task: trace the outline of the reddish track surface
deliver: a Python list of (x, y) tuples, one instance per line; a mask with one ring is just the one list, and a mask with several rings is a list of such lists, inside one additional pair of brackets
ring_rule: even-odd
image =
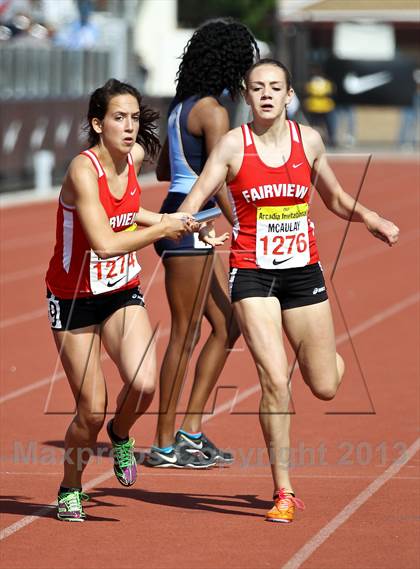
[[(64, 569), (72, 566), (96, 568), (196, 568), (375, 569), (418, 569), (420, 563), (418, 543), (419, 501), (419, 447), (418, 330), (418, 190), (420, 181), (418, 165), (409, 161), (389, 162), (372, 160), (360, 200), (395, 221), (401, 227), (401, 241), (393, 250), (369, 236), (362, 226), (351, 226), (334, 279), (335, 290), (353, 340), (353, 349), (330, 285), (339, 349), (348, 363), (345, 381), (335, 400), (327, 404), (314, 399), (296, 372), (293, 393), (295, 413), (292, 423), (292, 445), (295, 450), (293, 476), (296, 490), (308, 508), (290, 525), (264, 523), (263, 516), (270, 503), (272, 486), (257, 415), (259, 395), (255, 370), (241, 338), (222, 375), (214, 411), (207, 416), (206, 433), (218, 443), (235, 451), (236, 461), (232, 467), (203, 472), (139, 469), (138, 485), (126, 490), (114, 480), (110, 458), (95, 456), (85, 472), (85, 484), (92, 499), (85, 508), (90, 520), (83, 524), (58, 523), (52, 506), (61, 476), (62, 439), (72, 411), (71, 394), (59, 365), (56, 371), (56, 354), (46, 318), (43, 277), (52, 250), (56, 205), (48, 203), (8, 208), (1, 211), (1, 462), (2, 513), (0, 567)], [(318, 241), (326, 273), (330, 274), (346, 224), (336, 218), (315, 198), (312, 216), (316, 223)], [(169, 321), (160, 267), (146, 296), (151, 320), (160, 324), (159, 359), (166, 345)], [(336, 161), (336, 170), (347, 190), (355, 195), (365, 160)], [(152, 413), (138, 422), (133, 431), (139, 450), (152, 443), (156, 418)], [(145, 290), (158, 260), (152, 248), (141, 252)], [(145, 189), (143, 204), (151, 209), (158, 209), (166, 186)], [(104, 360), (112, 402), (119, 385), (117, 373), (108, 360)], [(104, 429), (99, 436), (99, 446), (109, 448)]]

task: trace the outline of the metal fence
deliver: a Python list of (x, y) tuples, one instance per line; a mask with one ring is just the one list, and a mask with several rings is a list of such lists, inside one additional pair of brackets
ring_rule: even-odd
[(109, 78), (112, 54), (106, 50), (66, 50), (51, 46), (40, 47), (3, 44), (0, 48), (0, 100), (22, 99), (55, 98), (64, 97), (69, 98), (87, 95)]

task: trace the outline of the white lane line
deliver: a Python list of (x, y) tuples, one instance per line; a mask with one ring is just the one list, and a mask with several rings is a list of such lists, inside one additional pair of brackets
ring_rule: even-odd
[[(57, 503), (55, 499), (53, 502), (38, 510), (32, 515), (26, 516), (13, 524), (0, 531), (0, 541), (12, 535), (38, 519), (47, 515), (51, 510), (55, 509)], [(93, 479), (84, 485), (84, 491), (88, 491), (95, 486), (110, 478), (113, 474), (113, 469), (112, 469), (105, 472), (99, 476)]]
[(41, 233), (35, 236), (31, 236), (30, 243), (27, 235), (18, 237), (12, 238), (8, 240), (4, 240), (0, 248), (2, 252), (13, 249), (18, 248), (28, 248), (28, 244), (32, 247), (45, 243), (51, 243), (51, 254), (54, 243), (54, 238), (55, 236), (53, 232), (49, 232), (47, 233)]
[[(420, 447), (420, 437), (407, 449), (404, 458), (399, 457), (393, 464), (352, 501), (293, 556), (281, 569), (298, 569), (311, 554), (323, 544), (334, 531), (339, 527), (359, 508), (391, 478), (397, 474), (406, 463), (416, 454)], [(0, 531), (0, 541), (12, 535), (38, 519), (43, 517), (56, 507), (56, 500), (46, 506), (38, 510), (32, 515), (26, 516), (13, 524)], [(111, 478), (114, 474), (113, 469), (110, 469), (90, 481), (84, 485), (84, 490), (87, 491), (99, 484)], [(216, 412), (207, 420), (210, 420), (218, 414)], [(242, 475), (248, 478), (248, 475)], [(297, 478), (302, 476), (296, 475)], [(269, 475), (262, 475), (265, 477)]]
[[(0, 541), (13, 534), (46, 514), (55, 506), (56, 502), (54, 501), (47, 506), (37, 511), (34, 515), (25, 517), (0, 532)], [(384, 311), (378, 315), (362, 323), (357, 327), (359, 331), (355, 333), (360, 333), (370, 327), (401, 310), (407, 306), (407, 301), (413, 298), (414, 294), (389, 309)], [(260, 389), (260, 385), (258, 384), (244, 391), (240, 396), (235, 396), (229, 401), (215, 408), (214, 413), (208, 417), (204, 418), (203, 423), (208, 422), (226, 410), (231, 408), (237, 403), (248, 397)], [(388, 479), (400, 470), (405, 463), (416, 453), (412, 451), (413, 445), (406, 451), (405, 462), (402, 461), (401, 457), (395, 462), (374, 482), (369, 486), (367, 490), (377, 484), (377, 480), (382, 480), (387, 473), (392, 472), (378, 487), (382, 486)], [(84, 485), (86, 491), (98, 484), (112, 477), (113, 473), (113, 469), (108, 471)], [(384, 318), (378, 320), (379, 315), (387, 313)], [(281, 569), (295, 569), (295, 566), (285, 567)], [(418, 438), (416, 452), (420, 442)], [(344, 341), (348, 336), (342, 335)], [(365, 325), (370, 322), (369, 326)], [(399, 307), (396, 311), (395, 307)], [(354, 335), (351, 329), (352, 336)], [(364, 502), (366, 498), (358, 507)]]
[[(23, 387), (13, 391), (0, 397), (0, 405), (6, 402), (17, 398), (30, 392), (48, 385), (50, 386), (50, 392), (52, 384), (66, 377), (65, 373), (62, 369), (59, 373), (55, 373), (35, 382)], [(158, 339), (169, 335), (170, 329), (168, 328), (163, 328), (161, 332), (159, 332)], [(101, 361), (103, 362), (109, 359), (109, 355), (105, 351), (101, 355)]]
[[(352, 338), (390, 317), (393, 316), (406, 308), (416, 303), (420, 300), (420, 293), (416, 293), (390, 307), (361, 323), (348, 330)], [(260, 384), (258, 383), (242, 392), (241, 395), (235, 398), (235, 396), (229, 401), (214, 409), (219, 412), (232, 410), (237, 403), (259, 391), (260, 389)], [(336, 345), (338, 346), (347, 341), (349, 337), (347, 333), (343, 333), (336, 338)], [(206, 418), (202, 421), (205, 422)]]
[[(38, 195), (34, 189), (13, 192), (3, 193), (0, 196), (0, 209), (6, 209), (20, 207), (22, 208), (27, 207), (29, 208), (33, 203), (48, 203), (58, 201), (60, 186), (56, 186), (49, 191), (49, 193)], [(141, 174), (138, 178), (143, 191), (156, 188), (156, 186), (163, 185), (161, 182), (158, 182), (154, 171), (146, 174)]]
[(317, 533), (301, 548), (295, 553), (291, 559), (282, 566), (282, 569), (299, 569), (305, 561), (344, 523), (370, 498), (387, 482), (402, 469), (402, 467), (420, 450), (420, 437), (406, 450), (404, 458), (399, 457), (393, 464), (356, 497), (352, 500), (327, 524)]
[(10, 273), (4, 274), (0, 277), (0, 284), (6, 284), (12, 282), (42, 274), (46, 272), (46, 267), (37, 265), (38, 266), (27, 269), (16, 271)]
[[(222, 466), (218, 467), (217, 466), (210, 469), (211, 473), (207, 474), (204, 470), (199, 473), (200, 478), (207, 477), (215, 477), (219, 476), (225, 478), (265, 478), (272, 479), (271, 473), (262, 474), (248, 474), (228, 471), (230, 470)], [(293, 479), (320, 479), (324, 480), (328, 479), (345, 480), (369, 480), (376, 479), (375, 475), (340, 475), (294, 474)], [(168, 469), (163, 469), (159, 472), (149, 472), (145, 466), (141, 473), (141, 478), (150, 477), (168, 476), (181, 477), (196, 476), (197, 472), (191, 469), (189, 472), (169, 472)], [(52, 476), (57, 477), (61, 475), (63, 471), (55, 472), (28, 472), (2, 471), (0, 475), (15, 476), (24, 476), (28, 477), (37, 476)], [(420, 481), (420, 476), (415, 476), (400, 475), (394, 476), (394, 480), (411, 480)]]
[(19, 389), (13, 391), (1, 397), (0, 398), (0, 405), (10, 400), (17, 398), (30, 392), (60, 380), (65, 377), (64, 371), (62, 371), (53, 376), (49, 376), (45, 378), (23, 387)]
[[(0, 321), (0, 329), (6, 328), (15, 325), (39, 318), (43, 316), (47, 317), (47, 305), (45, 305), (45, 308), (41, 308), (33, 311), (24, 313), (14, 317), (6, 319)], [(164, 278), (162, 273), (159, 273), (154, 280), (148, 279), (146, 278), (141, 281), (141, 287), (147, 302), (147, 293), (150, 286), (161, 283)], [(44, 272), (43, 270), (39, 272)]]
[[(393, 316), (405, 309), (419, 302), (420, 298), (420, 293), (418, 292), (407, 297), (401, 301), (380, 312), (361, 323), (353, 327), (349, 330), (351, 338)], [(348, 339), (348, 333), (343, 333), (336, 338), (337, 345)]]
[(45, 305), (45, 308), (39, 309), (29, 312), (20, 315), (12, 318), (5, 319), (0, 321), (0, 330), (14, 325), (23, 323), (32, 320), (39, 318), (44, 314), (47, 320), (47, 308)]
[[(395, 315), (401, 311), (416, 303), (420, 300), (420, 293), (415, 293), (359, 324), (350, 329), (350, 334), (352, 338), (386, 319)], [(8, 401), (49, 384), (54, 381), (57, 381), (65, 376), (64, 372), (60, 372), (55, 376), (50, 376), (13, 391), (0, 397), (0, 405)], [(247, 397), (257, 392), (260, 388), (259, 383), (244, 391), (241, 396), (241, 401), (243, 396)], [(220, 406), (222, 411), (231, 409), (239, 400), (234, 397), (232, 403), (227, 402)], [(337, 336), (336, 345), (338, 346), (345, 342), (348, 338), (347, 332)], [(168, 330), (163, 330), (159, 337), (167, 334)], [(215, 409), (219, 410), (219, 406)]]
[[(338, 269), (343, 268), (372, 257), (386, 253), (388, 253), (388, 249), (383, 246), (385, 244), (377, 242), (372, 244), (361, 251), (353, 252), (348, 254), (344, 252), (338, 263)], [(420, 231), (417, 229), (403, 234), (398, 243), (406, 245), (410, 242), (416, 240), (417, 242)], [(335, 261), (333, 262), (329, 262), (323, 266), (326, 273), (330, 275), (331, 269), (335, 266)]]
[[(0, 541), (12, 535), (51, 511), (56, 505), (56, 501), (55, 501), (38, 510), (32, 515), (26, 516), (13, 524), (0, 531)], [(115, 474), (112, 468), (83, 486), (84, 490), (86, 491), (110, 478)], [(202, 421), (206, 423), (223, 412), (225, 406), (222, 405), (215, 409), (213, 414)], [(241, 396), (237, 398), (238, 401), (246, 397), (245, 392)], [(235, 397), (231, 401), (230, 406), (233, 404)], [(168, 335), (169, 330), (167, 332)]]

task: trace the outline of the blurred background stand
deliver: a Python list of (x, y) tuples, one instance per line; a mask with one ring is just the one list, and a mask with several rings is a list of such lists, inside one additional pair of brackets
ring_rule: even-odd
[(34, 170), (35, 190), (36, 196), (45, 196), (52, 192), (53, 187), (52, 174), (55, 161), (54, 154), (52, 151), (46, 150), (39, 150), (33, 154)]
[[(41, 151), (53, 152), (52, 184), (60, 183), (72, 157), (86, 146), (83, 130), (88, 95), (110, 77), (128, 81), (141, 90), (146, 102), (161, 112), (160, 135), (164, 139), (168, 104), (175, 92), (175, 77), (183, 49), (196, 27), (209, 18), (232, 16), (249, 26), (258, 39), (262, 56), (276, 56), (290, 68), (300, 109), (289, 108), (289, 114), (304, 124), (311, 119), (304, 110), (305, 85), (310, 79), (312, 65), (319, 65), (335, 87), (333, 115), (337, 124), (335, 140), (338, 147), (374, 151), (411, 152), (418, 150), (419, 138), (418, 84), (415, 80), (415, 70), (420, 68), (419, 38), (420, 34), (420, 0), (214, 0), (26, 0), (0, 0), (0, 192), (10, 192), (35, 187), (35, 154)], [(242, 102), (233, 104), (226, 96), (223, 100), (228, 109), (233, 126), (250, 119), (249, 108)], [(142, 171), (153, 172), (154, 165), (148, 162)]]

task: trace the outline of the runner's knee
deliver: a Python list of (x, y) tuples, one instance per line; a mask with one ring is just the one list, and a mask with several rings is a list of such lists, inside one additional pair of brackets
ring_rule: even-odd
[(220, 326), (213, 326), (212, 331), (213, 335), (228, 349), (232, 349), (234, 345), (238, 339), (240, 335), (240, 330), (238, 326), (235, 321), (229, 324), (229, 326), (224, 325)]
[(88, 411), (79, 409), (76, 421), (83, 429), (88, 431), (90, 436), (98, 434), (102, 427), (104, 423), (105, 419), (105, 408), (97, 411)]
[(333, 383), (329, 383), (313, 386), (311, 386), (312, 393), (318, 398), (322, 400), (332, 400), (335, 396), (337, 392), (340, 382), (337, 377), (337, 380)]
[(172, 325), (170, 342), (169, 347), (173, 347), (180, 350), (193, 350), (200, 340), (201, 330), (201, 326), (196, 320), (192, 321), (184, 320), (180, 322), (173, 322)]
[(131, 387), (131, 393), (136, 396), (140, 398), (141, 397), (153, 397), (155, 390), (156, 383), (155, 380), (155, 374), (149, 373), (151, 374), (146, 374), (142, 375), (140, 379), (133, 383)]
[(263, 397), (265, 401), (279, 402), (289, 398), (290, 394), (290, 390), (289, 379), (286, 375), (271, 376), (263, 372), (260, 373), (262, 391)]

